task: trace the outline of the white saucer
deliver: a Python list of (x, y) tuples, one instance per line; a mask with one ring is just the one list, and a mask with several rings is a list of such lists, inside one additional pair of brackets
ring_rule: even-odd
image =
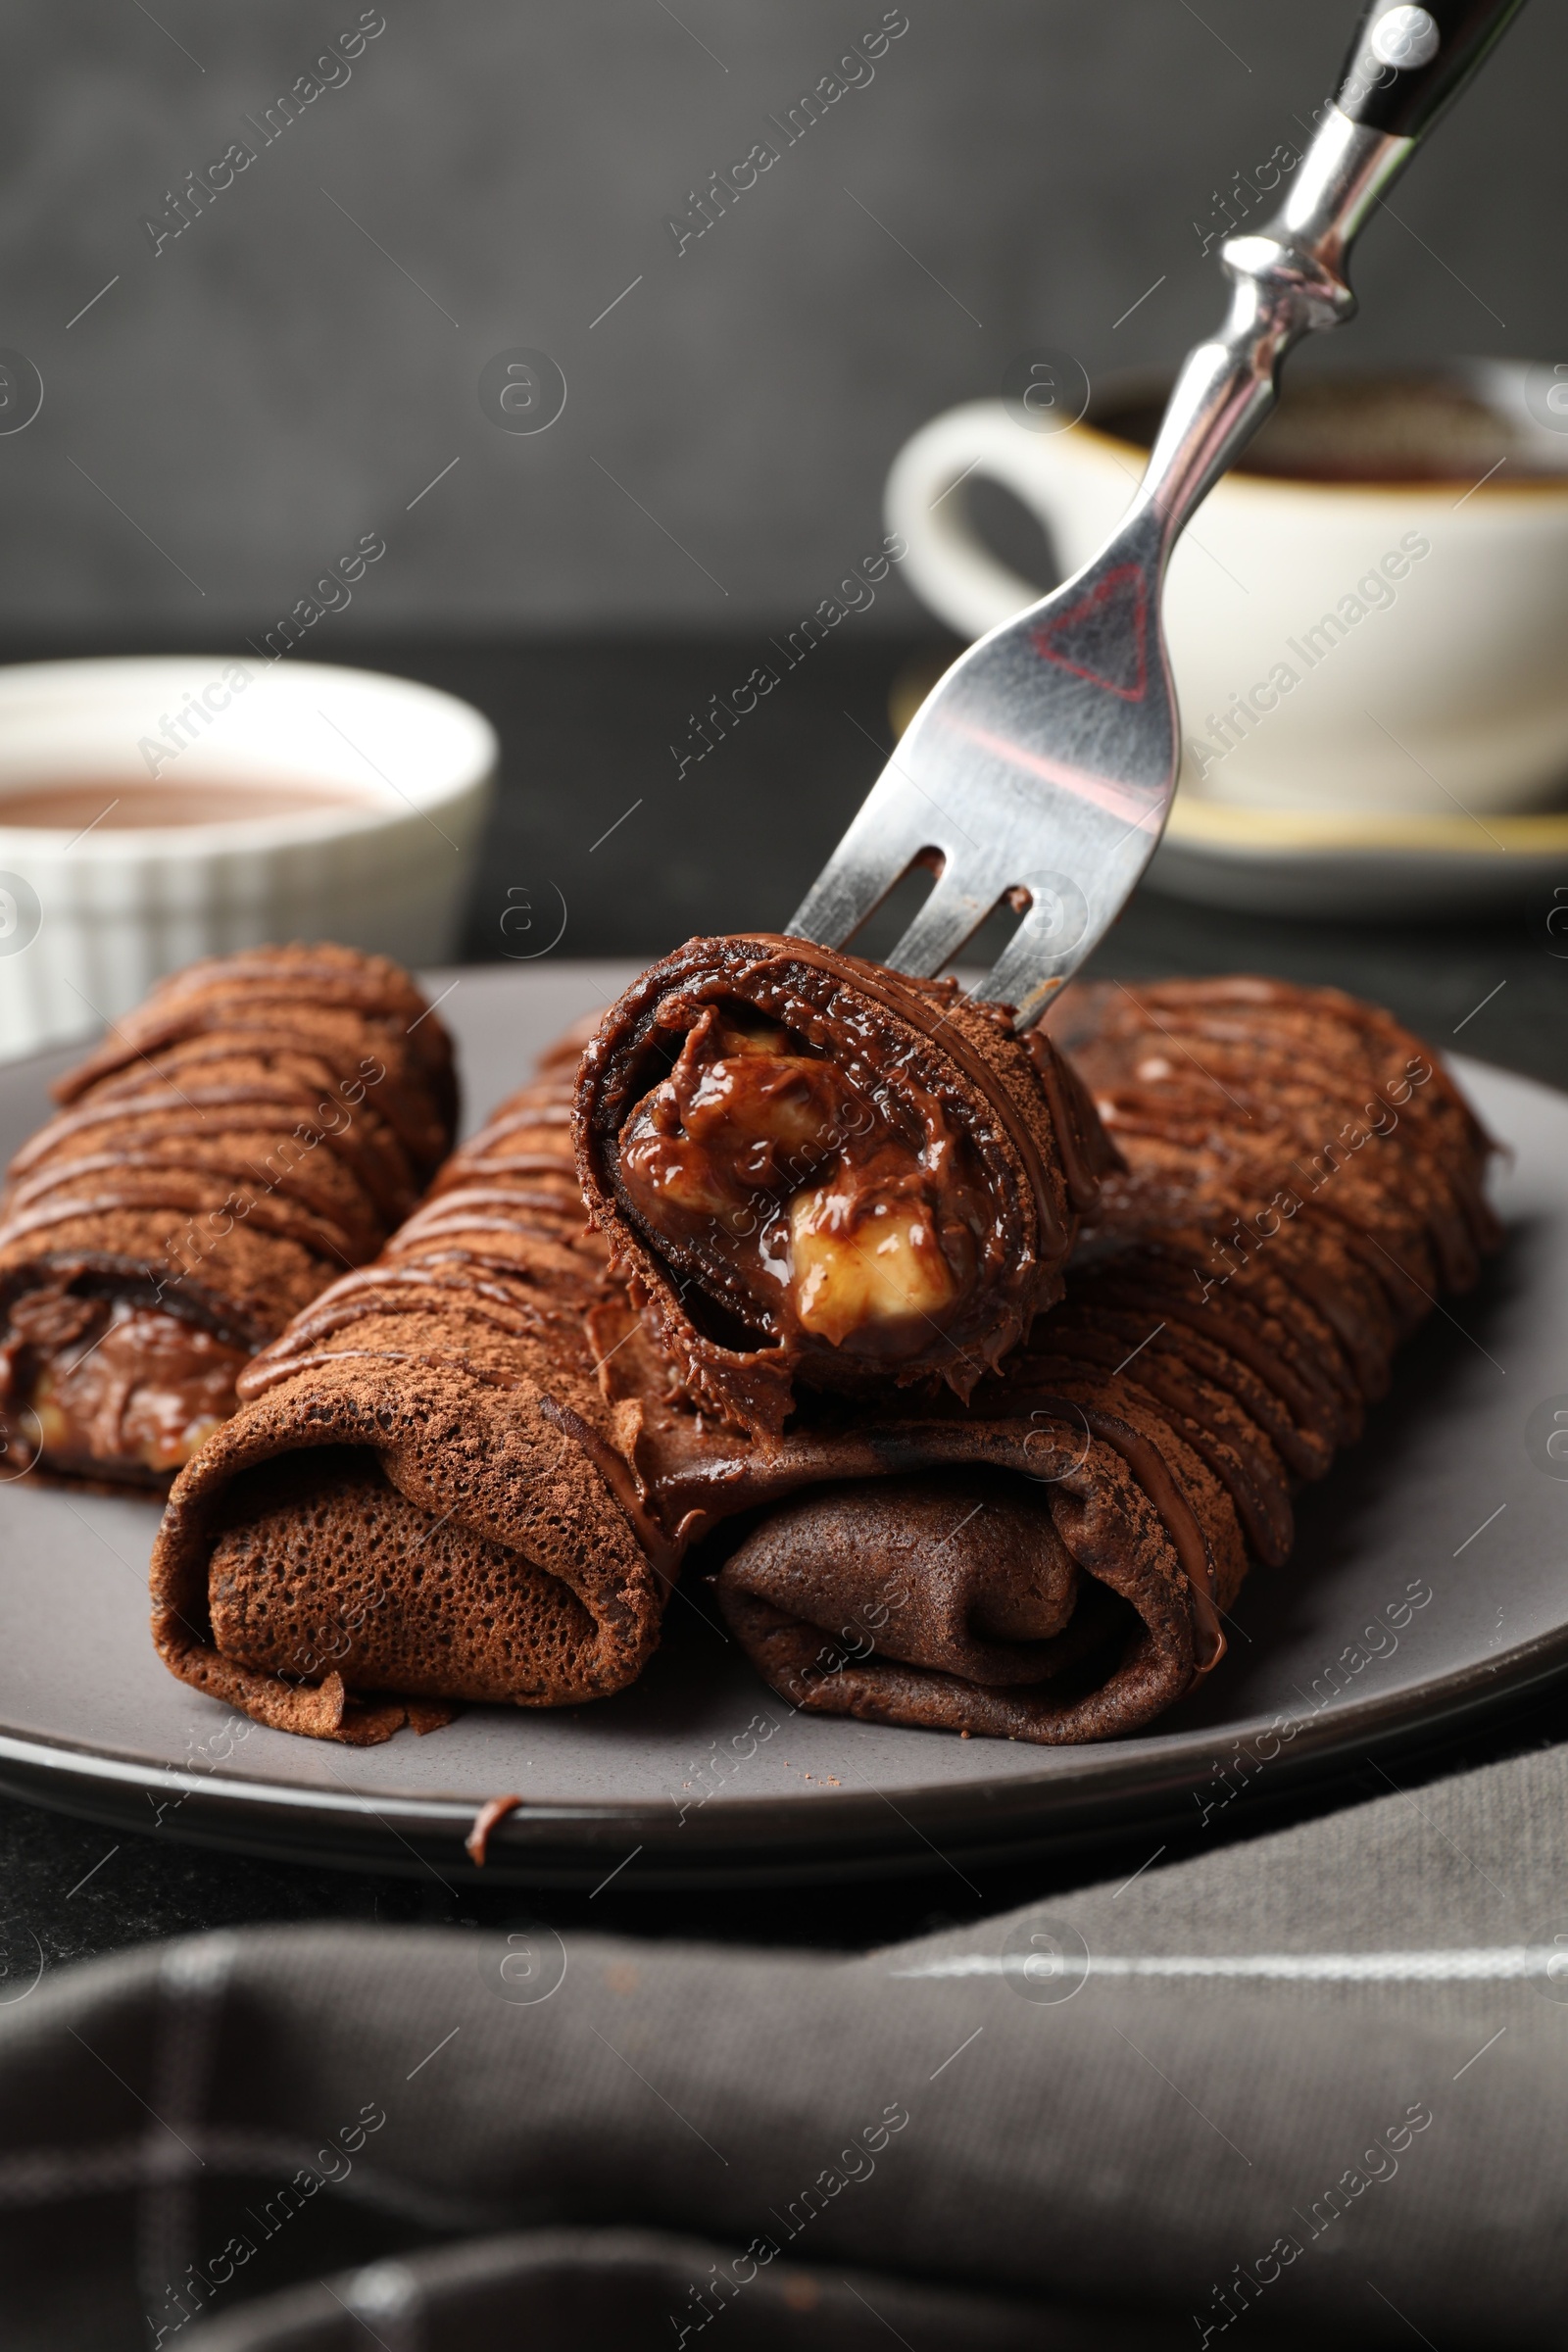
[(1344, 916), (1458, 914), (1483, 917), (1568, 883), (1568, 808), (1524, 815), (1466, 816), (1270, 808), (1206, 799), (1183, 788), (1147, 875), (1148, 887), (1184, 900), (1255, 912)]
[[(1568, 808), (1519, 815), (1454, 815), (1269, 808), (1206, 798), (1183, 784), (1146, 879), (1147, 887), (1185, 901), (1260, 913), (1364, 917), (1380, 915), (1484, 917), (1563, 886), (1568, 907)], [(892, 727), (899, 737), (950, 662), (946, 655), (913, 662), (896, 679), (888, 698)]]

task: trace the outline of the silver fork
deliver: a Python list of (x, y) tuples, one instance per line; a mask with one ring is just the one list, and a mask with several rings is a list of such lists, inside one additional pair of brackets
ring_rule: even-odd
[(1346, 276), (1350, 242), (1439, 115), (1470, 79), (1524, 0), (1432, 0), (1425, 8), (1375, 2), (1363, 15), (1340, 84), (1276, 217), (1257, 232), (1229, 238), (1220, 257), (1235, 285), (1230, 315), (1218, 337), (1196, 347), (1182, 367), (1142, 482), (1124, 521), (1102, 553), (1063, 586), (969, 647), (931, 691), (789, 928), (796, 937), (842, 948), (911, 866), (933, 866), (940, 878), (887, 961), (912, 976), (942, 972), (1004, 899), (1023, 914), (1016, 932), (976, 994), (1016, 1007), (1018, 1028), (1029, 1027), (1112, 923), (1158, 845), (1180, 766), (1179, 720), (1159, 618), (1163, 571), (1180, 530), (1273, 409), (1281, 361), (1304, 334), (1344, 322), (1357, 307)]

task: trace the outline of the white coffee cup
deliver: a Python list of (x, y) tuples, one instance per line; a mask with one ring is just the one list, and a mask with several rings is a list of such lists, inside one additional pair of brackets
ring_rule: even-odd
[[(1520, 458), (1471, 488), (1450, 480), (1373, 483), (1231, 473), (1211, 493), (1174, 552), (1164, 595), (1165, 623), (1185, 740), (1183, 789), (1205, 797), (1279, 807), (1387, 809), (1446, 815), (1535, 809), (1562, 798), (1568, 775), (1568, 401), (1526, 363), (1467, 362), (1445, 371), (1504, 417), (1531, 474), (1509, 483)], [(1146, 378), (1105, 385), (1083, 422), (1061, 426), (1002, 399), (970, 403), (934, 418), (901, 451), (886, 485), (887, 521), (908, 544), (905, 575), (942, 619), (971, 638), (1002, 622), (1043, 592), (1001, 562), (975, 535), (958, 485), (980, 474), (1004, 485), (1046, 525), (1066, 577), (1090, 561), (1116, 525), (1141, 478), (1148, 451), (1096, 425), (1152, 391)]]
[[(157, 978), (197, 958), (270, 941), (326, 939), (390, 955), (408, 965), (440, 962), (453, 954), (498, 760), (497, 737), (486, 719), (456, 697), (396, 677), (327, 665), (220, 655), (52, 662), (0, 667), (0, 1059), (92, 1033), (137, 1004)], [(152, 779), (166, 787), (198, 780), (242, 807), (247, 784), (335, 789), (341, 797), (287, 812), (172, 825), (82, 822), (74, 794), (69, 822), (6, 824), (5, 796), (26, 792), (32, 816), (53, 788), (101, 784), (107, 808), (121, 787), (128, 809)]]

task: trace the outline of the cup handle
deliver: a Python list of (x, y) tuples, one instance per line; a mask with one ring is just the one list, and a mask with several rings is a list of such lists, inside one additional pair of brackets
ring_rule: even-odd
[(1051, 496), (1054, 445), (1067, 436), (1035, 436), (1018, 426), (1001, 401), (972, 402), (941, 415), (916, 432), (895, 459), (885, 490), (885, 514), (889, 527), (906, 542), (906, 575), (921, 599), (958, 633), (973, 639), (1009, 618), (1046, 593), (1046, 585), (1028, 581), (995, 557), (972, 532), (957, 489), (960, 482), (980, 472), (1011, 491), (1051, 530), (1054, 524)]

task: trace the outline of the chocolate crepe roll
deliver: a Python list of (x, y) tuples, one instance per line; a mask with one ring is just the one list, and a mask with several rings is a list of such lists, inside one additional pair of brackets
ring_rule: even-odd
[(1203, 981), (1079, 985), (1063, 997), (1050, 1023), (1095, 1097), (1101, 1116), (1123, 1149), (1124, 1164), (1108, 1181), (1098, 1212), (1119, 1230), (1139, 1221), (1197, 1224), (1224, 1202), (1229, 1224), (1206, 1231), (1200, 1290), (1222, 1285), (1286, 1234), (1305, 1209), (1320, 1262), (1325, 1229), (1368, 1266), (1393, 1258), (1392, 1292), (1401, 1325), (1421, 1319), (1420, 1295), (1436, 1287), (1468, 1288), (1499, 1235), (1483, 1188), (1492, 1143), (1436, 1056), (1389, 1014), (1340, 992), (1239, 976)]
[(0, 1204), (0, 1431), (9, 1471), (24, 1466), (143, 1484), (165, 1480), (234, 1408), (234, 1381), (244, 1362), (340, 1271), (369, 1259), (417, 1200), (450, 1145), (457, 1103), (449, 1038), (410, 977), (387, 959), (333, 946), (263, 948), (194, 965), (160, 984), (92, 1055), (54, 1086), (62, 1109), (15, 1158)]
[(610, 1241), (612, 1262), (697, 1406), (766, 1441), (778, 1437), (799, 1384), (861, 1394), (939, 1379), (963, 1397), (1057, 1298), (1078, 1220), (1114, 1158), (1076, 1084), (1044, 1036), (1020, 1043), (1004, 1009), (971, 1004), (952, 983), (925, 983), (797, 940), (764, 935), (693, 941), (643, 975), (607, 1016), (582, 1062), (576, 1125), (579, 1175), (591, 1216)]
[(656, 1642), (673, 1548), (641, 1505), (634, 1479), (616, 1448), (586, 1327), (608, 1289), (604, 1245), (586, 1230), (571, 1158), (569, 1102), (581, 1038), (570, 1041), (445, 1167), (426, 1201), (371, 1266), (339, 1279), (241, 1377), (241, 1408), (175, 1482), (154, 1553), (154, 1638), (172, 1672), (269, 1725), (358, 1744), (377, 1743), (405, 1723), (432, 1729), (462, 1700), (562, 1706), (608, 1694), (635, 1679)]
[(1107, 1390), (1023, 1377), (1027, 1354), (981, 1384), (969, 1398), (814, 1399), (771, 1449), (715, 1428), (695, 1429), (647, 1393), (630, 1453), (646, 1484), (648, 1508), (689, 1541), (741, 1513), (755, 1523), (714, 1579), (723, 1615), (763, 1677), (794, 1704), (890, 1722), (1059, 1742), (1116, 1736), (1156, 1716), (1224, 1654), (1221, 1617), (1247, 1570), (1234, 1513), (1199, 1454), (1132, 1386)]
[(979, 1384), (951, 1436), (932, 1423), (862, 1420), (853, 1435), (887, 1474), (872, 1484), (839, 1432), (816, 1432), (822, 1484), (808, 1478), (809, 1434), (796, 1440), (801, 1494), (764, 1516), (721, 1570), (715, 1587), (727, 1619), (762, 1673), (794, 1704), (886, 1721), (1057, 1742), (1121, 1735), (1149, 1722), (1220, 1658), (1222, 1619), (1252, 1560), (1278, 1565), (1290, 1550), (1294, 1480), (1321, 1474), (1388, 1384), (1395, 1348), (1430, 1308), (1436, 1288), (1464, 1289), (1498, 1237), (1483, 1189), (1491, 1143), (1437, 1059), (1388, 1016), (1337, 993), (1241, 980), (1073, 988), (1054, 1017), (1126, 1162), (1104, 1185), (1059, 1305), (999, 1375)]

